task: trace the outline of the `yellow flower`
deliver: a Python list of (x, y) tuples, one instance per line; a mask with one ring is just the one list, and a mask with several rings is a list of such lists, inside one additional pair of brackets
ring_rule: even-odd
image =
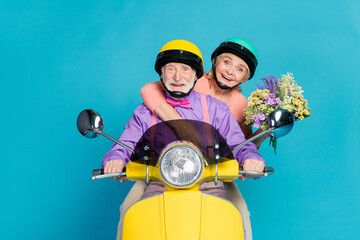
[(251, 102), (256, 102), (260, 100), (258, 97), (253, 97), (251, 100)]
[(262, 92), (261, 97), (264, 99), (270, 95), (267, 93), (263, 93)]

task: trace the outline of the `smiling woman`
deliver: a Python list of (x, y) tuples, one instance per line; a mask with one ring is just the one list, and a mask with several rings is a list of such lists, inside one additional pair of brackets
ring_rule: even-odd
[(215, 70), (217, 81), (224, 85), (228, 88), (232, 88), (238, 86), (238, 85), (246, 82), (250, 77), (250, 71), (248, 66), (245, 61), (233, 54), (229, 53), (222, 53), (217, 59), (215, 66), (216, 72)]

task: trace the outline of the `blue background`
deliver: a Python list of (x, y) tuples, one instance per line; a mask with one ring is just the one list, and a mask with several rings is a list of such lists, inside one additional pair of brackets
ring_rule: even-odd
[(246, 97), (254, 90), (261, 77), (272, 75), (279, 77), (287, 72), (293, 72), (296, 80), (304, 89), (304, 97), (308, 99), (312, 114), (310, 118), (296, 123), (293, 132), (279, 141), (277, 156), (266, 143), (259, 150), (267, 160), (267, 164), (275, 168), (276, 174), (265, 179), (241, 181), (237, 182), (247, 202), (251, 215), (254, 239), (358, 239), (360, 207), (359, 168), (359, 117), (360, 5), (358, 0), (329, 1), (293, 0), (269, 1), (187, 1), (51, 1), (2, 1), (0, 7), (1, 148), (1, 209), (0, 239), (111, 239), (115, 237), (119, 214), (118, 208), (132, 185), (129, 181), (123, 184), (114, 180), (90, 181), (92, 169), (99, 168), (103, 156), (113, 143), (103, 137), (89, 140), (81, 136), (76, 129), (76, 119), (79, 112), (92, 107), (104, 116), (105, 132), (115, 137), (119, 136), (135, 108), (142, 103), (139, 91), (144, 84), (159, 79), (153, 68), (155, 57), (163, 44), (174, 39), (192, 40), (202, 51), (207, 71), (210, 67), (210, 55), (220, 42), (231, 37), (244, 37), (256, 46), (260, 62), (255, 77), (242, 88)]

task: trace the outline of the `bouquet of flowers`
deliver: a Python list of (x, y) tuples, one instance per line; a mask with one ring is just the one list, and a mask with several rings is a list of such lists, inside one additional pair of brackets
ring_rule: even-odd
[[(268, 76), (261, 79), (264, 83), (264, 87), (257, 85), (258, 89), (252, 93), (248, 99), (248, 106), (244, 109), (245, 121), (244, 125), (252, 125), (263, 130), (266, 130), (265, 119), (270, 113), (276, 109), (285, 109), (292, 113), (295, 120), (303, 119), (310, 116), (310, 109), (307, 102), (302, 95), (303, 91), (300, 86), (297, 85), (295, 81), (292, 73), (287, 73), (286, 75), (282, 75), (280, 80), (273, 76)], [(272, 145), (276, 155), (276, 150), (277, 138), (271, 136), (270, 141), (270, 145)]]

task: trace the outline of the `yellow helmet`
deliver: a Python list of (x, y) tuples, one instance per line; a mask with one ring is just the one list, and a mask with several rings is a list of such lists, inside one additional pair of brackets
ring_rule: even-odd
[(178, 62), (186, 64), (190, 66), (195, 69), (197, 77), (198, 78), (202, 77), (203, 73), (203, 60), (202, 55), (200, 51), (197, 46), (190, 42), (185, 40), (174, 40), (167, 43), (162, 47), (157, 56), (155, 64), (155, 69), (158, 74), (161, 75), (161, 68), (166, 64), (172, 62)]

